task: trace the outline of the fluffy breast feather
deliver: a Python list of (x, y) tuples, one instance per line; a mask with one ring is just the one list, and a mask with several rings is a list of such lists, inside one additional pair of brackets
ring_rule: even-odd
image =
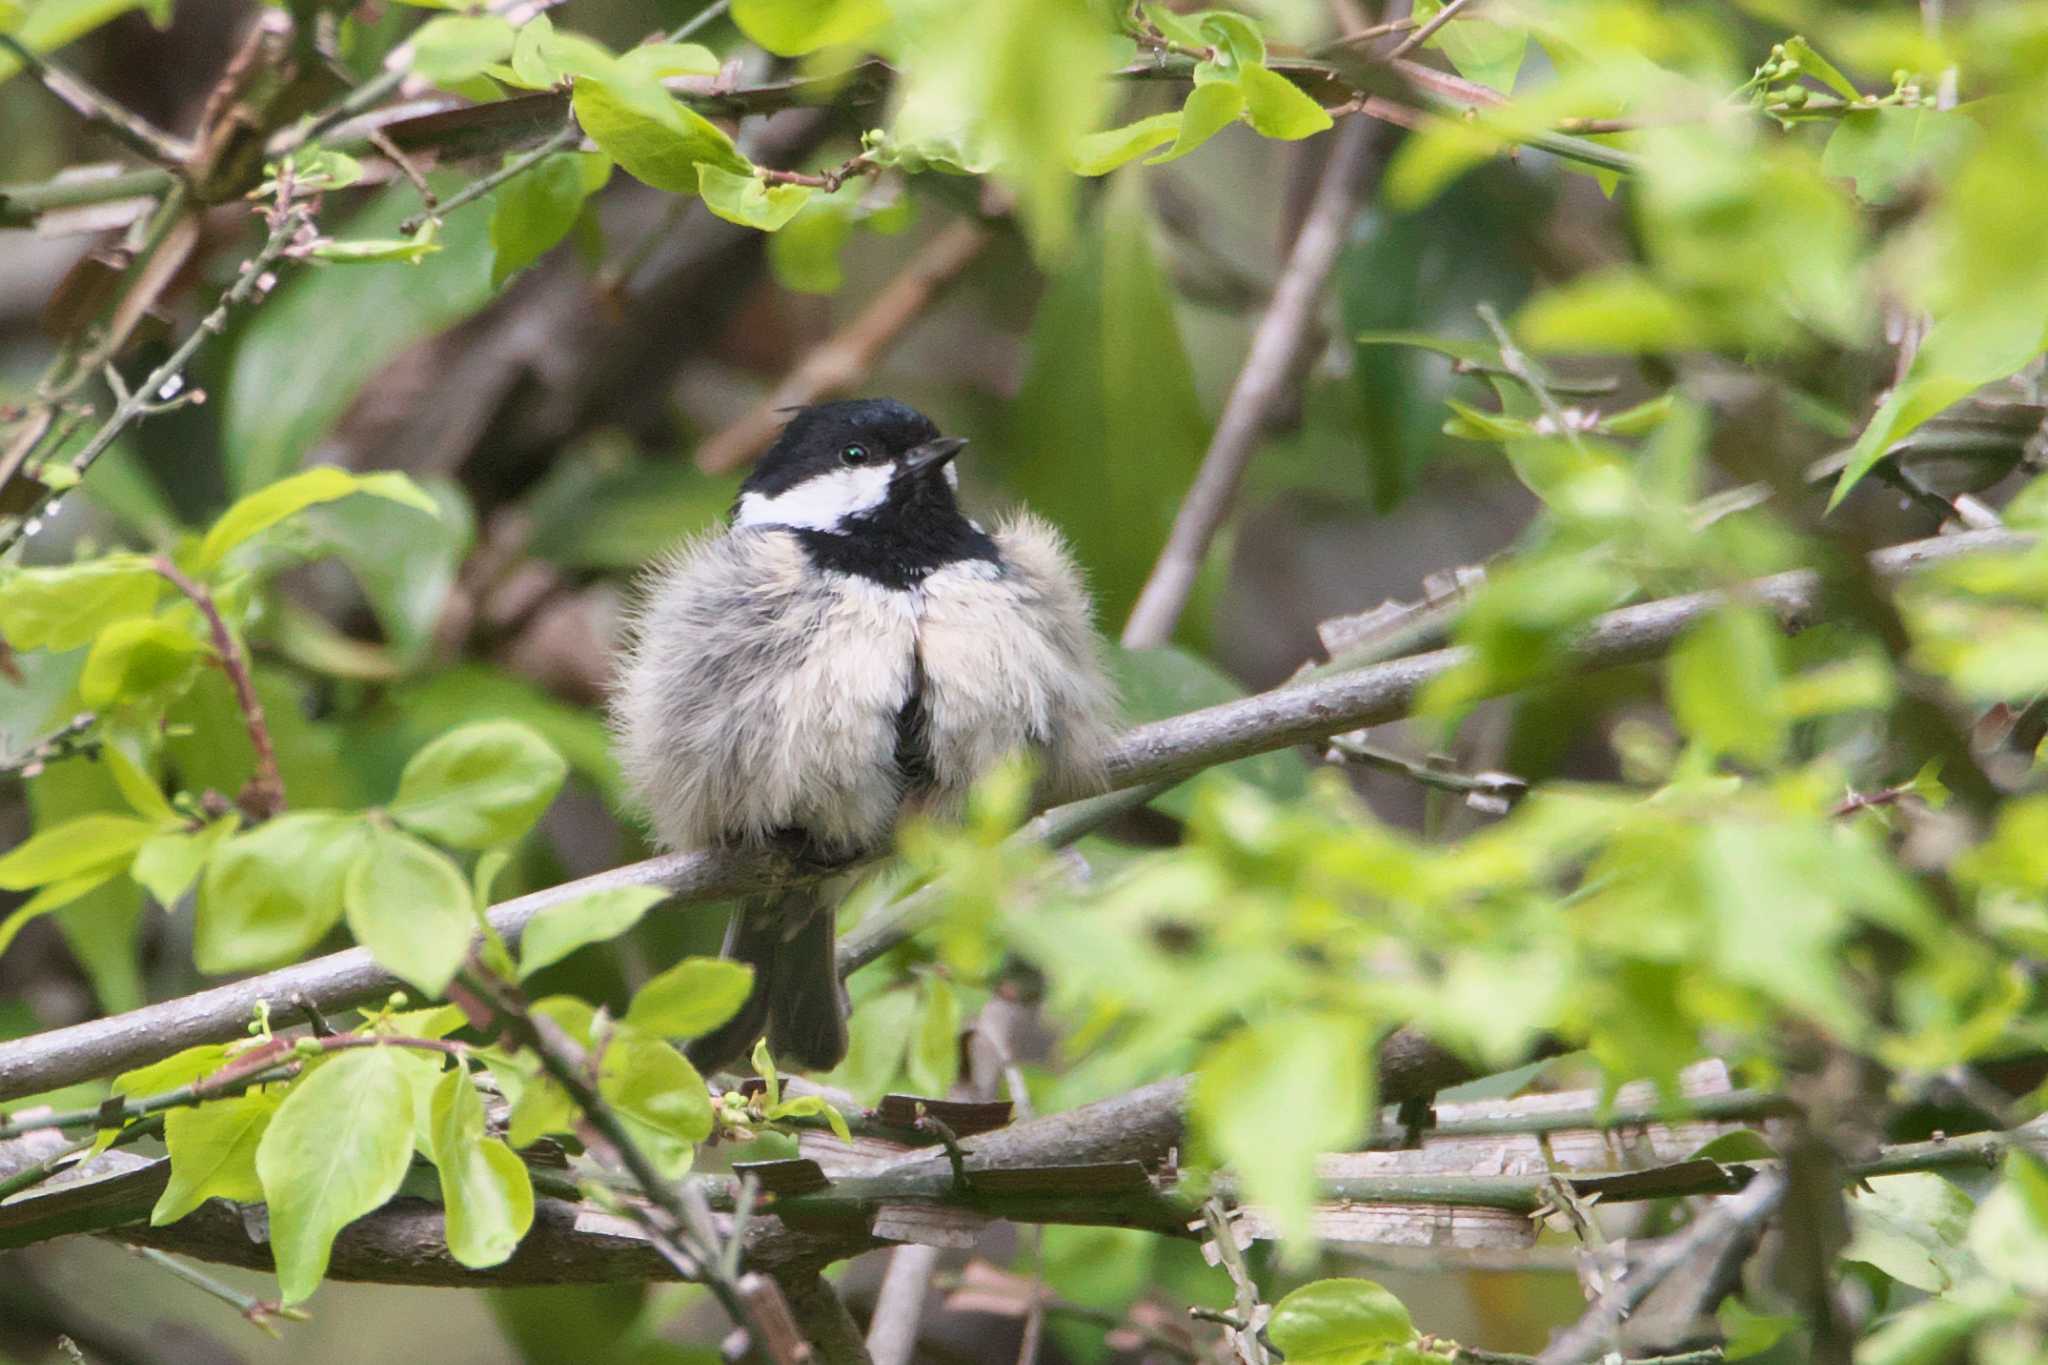
[(723, 842), (758, 842), (783, 829), (800, 829), (828, 848), (850, 853), (877, 844), (891, 830), (900, 796), (892, 770), (896, 716), (910, 692), (916, 624), (905, 597), (844, 578), (811, 573), (796, 537), (784, 531), (739, 529), (689, 543), (651, 574), (631, 630), (611, 710), (622, 767), (663, 845), (681, 849)]
[(1012, 753), (1025, 749), (1037, 756), (1050, 789), (1068, 793), (1094, 787), (1101, 779), (1101, 759), (1111, 737), (1116, 705), (1082, 579), (1057, 531), (1037, 517), (1019, 512), (1002, 522), (992, 536), (1001, 555), (1001, 568), (973, 561), (940, 569), (926, 579), (919, 635), (934, 764), (940, 774), (942, 804), (958, 799), (975, 778)]

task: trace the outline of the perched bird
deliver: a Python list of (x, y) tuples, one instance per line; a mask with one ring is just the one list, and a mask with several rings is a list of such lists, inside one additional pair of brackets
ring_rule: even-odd
[[(959, 510), (954, 459), (966, 441), (941, 435), (929, 418), (894, 399), (859, 399), (800, 409), (743, 485), (726, 530), (690, 542), (652, 572), (634, 617), (612, 708), (621, 766), (663, 846), (775, 848), (829, 866), (884, 849), (905, 809), (954, 812), (976, 779), (1010, 754), (1027, 751), (1054, 785), (1087, 786), (1105, 749), (1115, 703), (1082, 581), (1055, 530), (1025, 513), (986, 531)], [(733, 1019), (689, 1048), (701, 1070), (739, 1059), (764, 1032), (777, 1056), (811, 1070), (834, 1068), (847, 1052), (846, 1007), (835, 966), (835, 910), (812, 888), (744, 901), (731, 917), (724, 953), (754, 966), (753, 994)]]

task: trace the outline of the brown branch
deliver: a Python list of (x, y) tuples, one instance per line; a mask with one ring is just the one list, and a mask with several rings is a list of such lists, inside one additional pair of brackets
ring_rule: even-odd
[(1381, 141), (1368, 125), (1353, 122), (1338, 132), (1312, 206), (1302, 225), (1270, 305), (1253, 336), (1249, 353), (1230, 393), (1204, 460), (1177, 514), (1169, 537), (1133, 608), (1121, 640), (1127, 648), (1157, 647), (1170, 639), (1215, 535), (1231, 512), (1245, 470), (1273, 414), (1294, 382), (1324, 299), (1325, 290), (1364, 187), (1381, 159)]
[[(1207, 767), (1407, 716), (1425, 686), (1468, 661), (1467, 650), (1449, 648), (1280, 688), (1139, 727), (1120, 736), (1104, 760), (1108, 784), (1120, 790), (1179, 780)], [(234, 1037), (259, 1000), (284, 1001), (299, 993), (323, 1009), (338, 1009), (379, 997), (401, 984), (358, 948), (124, 1013), (0, 1043), (0, 1099), (40, 1092), (148, 1063), (195, 1044)], [(516, 898), (492, 909), (491, 923), (510, 941), (544, 909), (593, 893), (631, 886), (662, 886), (683, 906), (787, 886), (792, 873), (778, 861), (714, 849), (665, 855)], [(1732, 594), (1712, 590), (1652, 601), (1599, 616), (1560, 654), (1559, 673), (1576, 675), (1660, 658), (1695, 622), (1726, 605)], [(2026, 532), (1967, 532), (1888, 548), (1871, 556), (1871, 568), (1886, 576), (1899, 576), (1974, 553), (2015, 551), (2037, 544)], [(1772, 611), (1788, 630), (1815, 620), (1821, 597), (1820, 576), (1802, 569), (1752, 581), (1737, 590), (1741, 600)], [(1051, 822), (1079, 803), (1043, 817)]]
[(1433, 37), (1465, 7), (1469, 0), (1448, 0), (1431, 19), (1412, 32), (1390, 51), (1386, 60), (1392, 62), (1400, 59)]
[(181, 571), (168, 556), (159, 555), (151, 562), (155, 571), (191, 600), (208, 624), (217, 663), (230, 682), (254, 750), (254, 771), (236, 802), (252, 822), (266, 821), (285, 811), (286, 797), (276, 753), (260, 698), (256, 692), (248, 657), (240, 641), (224, 619), (210, 590)]
[(840, 165), (822, 172), (813, 173), (757, 167), (755, 172), (759, 178), (769, 183), (811, 187), (820, 189), (827, 193), (834, 193), (855, 176), (879, 174), (881, 167), (874, 163), (868, 153), (864, 152), (850, 157)]
[(10, 34), (0, 32), (0, 44), (57, 99), (75, 112), (89, 126), (100, 128), (149, 161), (174, 171), (183, 166), (190, 154), (190, 146), (77, 77), (51, 63)]
[(851, 321), (806, 354), (768, 397), (739, 419), (704, 440), (695, 457), (700, 468), (713, 473), (727, 472), (753, 460), (770, 444), (785, 419), (785, 408), (808, 405), (847, 392), (859, 384), (908, 328), (974, 260), (993, 237), (990, 227), (965, 220), (953, 223), (923, 246)]

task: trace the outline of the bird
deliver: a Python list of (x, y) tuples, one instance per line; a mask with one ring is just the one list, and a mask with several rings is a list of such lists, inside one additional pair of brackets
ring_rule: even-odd
[[(1098, 787), (1118, 704), (1083, 578), (1060, 533), (1030, 511), (1014, 511), (988, 530), (960, 510), (955, 459), (967, 443), (900, 400), (874, 397), (798, 408), (741, 486), (725, 526), (687, 541), (648, 572), (628, 619), (610, 708), (621, 771), (658, 844), (670, 850), (716, 847), (779, 852), (817, 867), (843, 866), (886, 850), (907, 811), (957, 816), (976, 780), (1015, 754), (1029, 755), (1049, 790), (1082, 791)], [(731, 916), (721, 953), (754, 968), (750, 996), (731, 1019), (684, 1049), (703, 1073), (731, 1067), (763, 1036), (783, 1064), (825, 1073), (847, 1053), (847, 1004), (836, 968), (836, 909), (813, 884), (741, 900)]]

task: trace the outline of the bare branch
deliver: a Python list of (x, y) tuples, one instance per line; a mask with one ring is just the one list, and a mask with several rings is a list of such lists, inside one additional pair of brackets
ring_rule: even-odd
[(193, 603), (208, 624), (216, 659), (230, 683), (254, 751), (254, 771), (237, 801), (251, 821), (269, 820), (284, 811), (286, 798), (282, 777), (262, 704), (256, 693), (248, 656), (206, 587), (183, 573), (168, 556), (159, 555), (151, 562), (157, 574), (167, 580)]
[(192, 151), (188, 145), (75, 76), (52, 64), (9, 33), (0, 32), (0, 47), (11, 53), (50, 93), (80, 116), (87, 125), (102, 129), (150, 162), (173, 170), (182, 166)]
[(1361, 191), (1378, 159), (1383, 140), (1368, 126), (1353, 121), (1338, 132), (1312, 205), (1300, 229), (1268, 310), (1255, 331), (1246, 360), (1233, 386), (1200, 469), (1177, 514), (1171, 532), (1123, 630), (1122, 643), (1131, 649), (1162, 646), (1172, 635), (1214, 537), (1230, 514), (1245, 470), (1274, 412), (1296, 378)]

